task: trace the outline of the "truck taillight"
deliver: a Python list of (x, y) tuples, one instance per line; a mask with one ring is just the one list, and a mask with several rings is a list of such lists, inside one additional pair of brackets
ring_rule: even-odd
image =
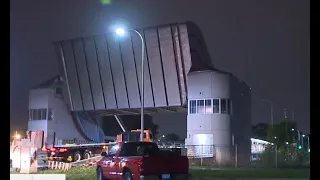
[(55, 148), (51, 148), (50, 150), (51, 152), (55, 152), (57, 150)]
[(63, 149), (59, 149), (59, 152), (67, 152), (67, 149), (65, 148), (61, 148)]
[(138, 162), (138, 166), (140, 173), (143, 173), (144, 171), (143, 163), (142, 162)]

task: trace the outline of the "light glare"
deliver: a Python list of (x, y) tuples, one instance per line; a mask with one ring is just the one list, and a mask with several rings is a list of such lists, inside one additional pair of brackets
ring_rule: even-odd
[(125, 30), (121, 28), (117, 28), (116, 31), (116, 32), (118, 35), (122, 35), (125, 34)]

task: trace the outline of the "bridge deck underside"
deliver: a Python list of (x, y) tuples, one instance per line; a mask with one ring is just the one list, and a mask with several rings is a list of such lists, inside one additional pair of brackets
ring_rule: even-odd
[[(71, 111), (86, 111), (95, 110), (109, 112), (106, 114), (129, 114), (140, 113), (136, 110), (141, 107), (140, 97), (141, 93), (141, 42), (139, 36), (132, 32), (120, 37), (113, 33), (69, 40), (57, 42), (56, 45), (62, 64), (64, 77), (67, 81)], [(187, 82), (186, 77), (191, 68), (191, 58), (188, 29), (186, 24), (172, 24), (143, 29), (139, 32), (143, 35), (145, 42), (144, 85), (144, 103), (146, 108), (153, 112), (152, 109), (159, 108), (163, 110), (176, 111), (181, 107), (185, 107), (187, 102)]]

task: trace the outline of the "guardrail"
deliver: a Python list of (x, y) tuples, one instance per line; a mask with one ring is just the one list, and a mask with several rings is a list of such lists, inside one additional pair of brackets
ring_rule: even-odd
[(57, 169), (61, 170), (66, 171), (72, 168), (72, 167), (87, 166), (92, 166), (96, 164), (102, 158), (101, 156), (97, 156), (95, 157), (94, 157), (82, 160), (75, 162), (68, 163), (57, 161), (48, 161), (48, 168), (51, 169)]
[(56, 161), (48, 161), (48, 168), (51, 169), (57, 169), (61, 170), (66, 171), (70, 169), (71, 169), (72, 165), (71, 163), (68, 163)]
[(101, 157), (103, 156), (97, 156), (93, 157), (86, 159), (75, 162), (70, 163), (72, 164), (72, 167), (77, 166), (90, 166), (94, 165), (103, 158)]

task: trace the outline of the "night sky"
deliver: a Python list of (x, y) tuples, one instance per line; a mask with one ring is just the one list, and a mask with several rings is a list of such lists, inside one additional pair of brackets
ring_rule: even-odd
[[(11, 0), (10, 23), (10, 98), (11, 130), (27, 128), (28, 104), (28, 90), (58, 73), (57, 59), (52, 45), (54, 41), (108, 32), (117, 25), (133, 28), (138, 28), (162, 24), (189, 21), (194, 21), (201, 29), (215, 67), (232, 73), (245, 81), (252, 89), (252, 123), (269, 122), (270, 118), (270, 106), (261, 103), (261, 99), (271, 100), (274, 104), (274, 123), (284, 119), (283, 109), (294, 110), (294, 116), (301, 131), (309, 132), (310, 126), (310, 41), (310, 4), (308, 0), (207, 0), (117, 0), (108, 5), (104, 5), (98, 0), (56, 0), (52, 1), (36, 0), (29, 1)], [(161, 133), (169, 133), (174, 131), (182, 137), (186, 132), (186, 114), (176, 114), (174, 115), (158, 115), (155, 119), (155, 123), (159, 124)]]

